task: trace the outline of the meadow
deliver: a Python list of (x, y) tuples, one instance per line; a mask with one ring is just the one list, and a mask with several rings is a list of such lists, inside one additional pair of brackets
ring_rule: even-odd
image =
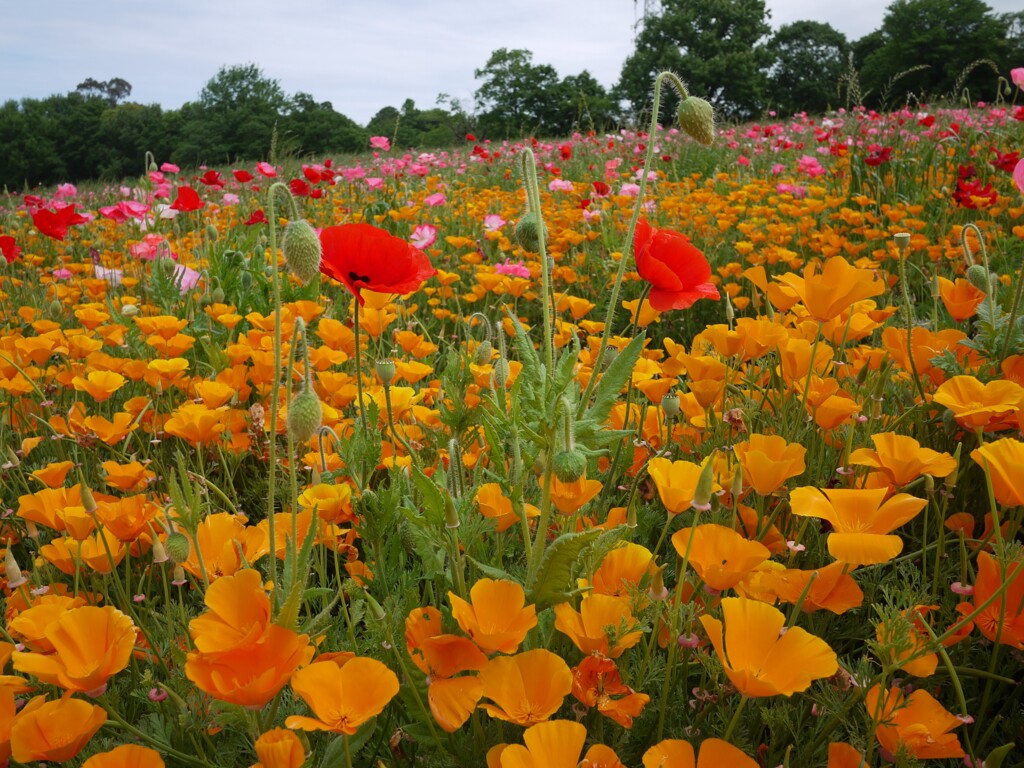
[(0, 199), (0, 544), (4, 614), (0, 632), (0, 765), (221, 766), (755, 767), (1024, 766), (1024, 547), (1024, 310), (1024, 105), (1019, 87), (1007, 103), (878, 112), (863, 109), (713, 128), (699, 99), (646, 131), (577, 134), (558, 141), (469, 141), (464, 149), (406, 154), (378, 136), (363, 156), (303, 162), (295, 157), (189, 171), (147, 156), (142, 177), (125, 184), (68, 185)]

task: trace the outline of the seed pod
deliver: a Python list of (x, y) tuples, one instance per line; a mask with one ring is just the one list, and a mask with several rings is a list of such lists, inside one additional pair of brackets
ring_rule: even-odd
[(385, 359), (377, 360), (375, 364), (375, 371), (377, 376), (384, 386), (389, 386), (394, 379), (396, 374), (396, 365), (393, 359), (387, 358)]

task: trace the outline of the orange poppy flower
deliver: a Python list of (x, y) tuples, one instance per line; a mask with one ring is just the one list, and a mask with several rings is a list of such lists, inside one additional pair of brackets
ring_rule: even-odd
[[(683, 460), (675, 461), (662, 457), (658, 457), (648, 461), (648, 472), (654, 482), (664, 506), (670, 514), (679, 514), (691, 507), (703, 466)], [(720, 490), (720, 486), (716, 483), (713, 490)]]
[(0, 763), (7, 762), (11, 755), (11, 727), (15, 718), (16, 711), (15, 696), (15, 690), (11, 687), (4, 685), (0, 685)]
[(105, 688), (108, 678), (127, 667), (135, 644), (136, 630), (131, 618), (112, 607), (82, 606), (62, 613), (46, 628), (45, 635), (55, 652), (47, 654), (18, 652), (13, 654), (14, 667), (17, 671), (31, 675), (44, 682), (59, 686), (70, 692), (94, 692)]
[(863, 754), (849, 744), (839, 742), (829, 743), (827, 768), (864, 768), (865, 764)]
[(134, 418), (131, 414), (123, 412), (117, 412), (111, 421), (101, 416), (88, 416), (83, 419), (83, 426), (101, 441), (108, 445), (113, 445), (122, 440), (131, 432), (138, 428), (138, 424), (134, 423)]
[[(225, 512), (209, 515), (199, 524), (196, 538), (202, 551), (207, 575), (211, 580), (235, 573), (243, 567), (243, 556), (250, 565), (255, 562), (270, 551), (267, 533), (258, 527), (245, 525), (245, 519)], [(197, 578), (201, 578), (202, 574), (196, 549), (196, 542), (187, 532), (183, 532), (190, 541), (189, 557), (181, 564), (183, 568)]]
[(685, 528), (678, 531), (672, 536), (672, 543), (680, 557), (688, 557), (689, 564), (709, 587), (721, 591), (735, 586), (752, 570), (771, 556), (770, 550), (762, 544), (745, 538), (731, 528), (715, 524), (704, 524), (691, 528)]
[(70, 461), (63, 461), (61, 462), (53, 462), (40, 469), (33, 471), (31, 474), (43, 483), (50, 489), (57, 488), (63, 485), (68, 473), (74, 466), (74, 462)]
[(594, 744), (587, 751), (580, 765), (580, 768), (628, 768), (625, 764), (621, 762), (617, 755), (612, 748), (602, 744)]
[(205, 653), (221, 652), (251, 645), (257, 642), (270, 623), (270, 599), (263, 587), (262, 577), (258, 570), (247, 569), (214, 581), (207, 590), (204, 599), (207, 610), (189, 623), (189, 632), (198, 651)]
[(220, 439), (221, 433), (225, 431), (224, 411), (220, 409), (211, 409), (203, 404), (190, 402), (183, 404), (177, 408), (171, 418), (164, 423), (164, 430), (167, 434), (179, 437), (195, 446), (208, 445)]
[(830, 677), (838, 670), (837, 656), (826, 642), (798, 627), (789, 628), (784, 634), (780, 634), (786, 620), (782, 612), (767, 604), (744, 598), (725, 598), (721, 601), (724, 623), (708, 615), (701, 615), (700, 619), (730, 680), (742, 694), (756, 698), (781, 694), (787, 696), (806, 690), (814, 679)]
[(849, 309), (855, 302), (882, 294), (886, 287), (873, 270), (861, 269), (853, 266), (842, 256), (834, 256), (826, 261), (819, 274), (815, 263), (807, 265), (802, 277), (791, 273), (776, 277), (776, 281), (789, 288), (799, 296), (810, 317), (820, 322), (828, 322)]
[(1009, 425), (1006, 418), (1016, 416), (1024, 399), (1024, 387), (1007, 380), (996, 380), (984, 384), (972, 375), (962, 375), (953, 377), (941, 385), (934, 394), (933, 401), (951, 410), (957, 423), (966, 429), (988, 431), (1004, 428)]
[[(644, 584), (657, 570), (653, 555), (646, 547), (630, 542), (622, 542), (609, 552), (605, 556), (589, 580), (581, 583), (581, 587), (590, 587), (590, 595), (605, 595), (622, 598), (635, 598)], [(647, 602), (641, 598), (640, 603)]]
[(938, 663), (938, 656), (935, 652), (921, 653), (930, 643), (930, 634), (924, 626), (925, 616), (930, 610), (934, 610), (939, 606), (917, 606), (902, 613), (902, 618), (892, 621), (880, 621), (876, 627), (876, 636), (880, 648), (887, 655), (879, 660), (887, 664), (897, 662), (897, 667), (912, 675), (919, 677), (929, 677), (935, 670)]
[(725, 765), (731, 768), (757, 768), (758, 763), (737, 748), (722, 740), (713, 738), (705, 740), (701, 745), (699, 755), (695, 761), (694, 748), (684, 740), (670, 739), (664, 740), (648, 749), (642, 757), (644, 768), (718, 768)]
[(95, 754), (82, 764), (82, 768), (164, 768), (165, 762), (157, 751), (140, 745), (126, 744), (106, 752)]
[(25, 763), (42, 761), (55, 762), (66, 762), (75, 757), (107, 720), (107, 713), (100, 707), (81, 700), (67, 697), (53, 701), (46, 701), (45, 696), (36, 696), (15, 717), (10, 727), (11, 755), (16, 762)]
[(525, 745), (508, 745), (500, 753), (500, 768), (577, 768), (586, 738), (586, 728), (581, 724), (572, 721), (557, 720), (533, 725), (522, 734)]
[(985, 444), (971, 452), (971, 458), (986, 470), (991, 480), (994, 494), (999, 503), (1008, 507), (1024, 506), (1024, 472), (1020, 471), (1024, 463), (1024, 443), (1014, 438), (1006, 438)]
[(574, 514), (602, 491), (603, 485), (600, 480), (588, 479), (584, 476), (574, 482), (562, 482), (556, 476), (552, 478), (551, 498), (554, 505), (562, 514)]
[(536, 609), (534, 605), (525, 606), (525, 592), (519, 584), (505, 580), (485, 579), (477, 580), (470, 592), (471, 602), (466, 602), (453, 593), (449, 592), (453, 616), (460, 626), (482, 650), (488, 653), (515, 653), (529, 630), (537, 624)]
[(198, 688), (216, 699), (247, 707), (263, 707), (289, 682), (297, 669), (312, 658), (314, 650), (307, 635), (301, 635), (275, 624), (269, 624), (255, 642), (223, 651), (188, 653), (184, 673)]
[(796, 604), (802, 596), (801, 611), (808, 613), (823, 609), (839, 615), (862, 604), (864, 594), (848, 571), (852, 569), (848, 564), (838, 561), (817, 569), (806, 570), (785, 568), (781, 563), (766, 561), (755, 569), (736, 586), (737, 595), (771, 603), (777, 600), (784, 603)]
[(313, 711), (317, 718), (302, 716), (289, 716), (285, 722), (287, 728), (311, 731), (328, 731), (352, 736), (364, 722), (381, 713), (399, 690), (399, 679), (387, 666), (373, 658), (363, 657), (346, 657), (311, 664), (295, 673), (291, 681), (292, 688)]
[(613, 660), (595, 655), (587, 655), (578, 666), (572, 669), (573, 680), (572, 693), (574, 697), (588, 707), (595, 707), (603, 714), (627, 729), (632, 727), (633, 719), (640, 715), (650, 699), (648, 695), (636, 692), (624, 684)]
[(143, 464), (137, 461), (120, 464), (114, 461), (106, 461), (101, 463), (105, 476), (105, 482), (107, 486), (123, 491), (129, 491), (140, 490), (156, 477), (156, 473), (150, 470)]
[(76, 391), (85, 392), (98, 402), (103, 402), (107, 400), (126, 383), (125, 377), (117, 373), (109, 371), (94, 371), (89, 372), (85, 378), (77, 376), (73, 378), (72, 385)]
[(792, 511), (794, 515), (824, 519), (832, 525), (833, 531), (828, 537), (828, 550), (833, 557), (851, 565), (869, 565), (885, 562), (897, 556), (903, 550), (903, 541), (899, 536), (891, 534), (893, 530), (914, 518), (926, 505), (928, 501), (905, 494), (897, 494), (886, 500), (887, 489), (822, 489), (806, 486), (793, 490), (790, 499)]
[(305, 750), (297, 735), (293, 731), (283, 728), (275, 728), (262, 734), (253, 745), (260, 761), (251, 768), (301, 768), (306, 759)]
[(851, 452), (849, 459), (850, 464), (870, 467), (885, 475), (891, 485), (897, 487), (906, 485), (924, 474), (936, 477), (945, 477), (957, 469), (957, 461), (949, 453), (941, 453), (922, 446), (914, 438), (890, 432), (885, 432), (872, 435), (875, 450), (864, 448), (857, 449)]
[(939, 294), (943, 304), (954, 321), (961, 322), (975, 315), (978, 307), (985, 298), (986, 293), (975, 286), (967, 280), (962, 278), (956, 278), (954, 282), (942, 277), (938, 277)]
[(747, 440), (734, 444), (734, 450), (742, 468), (744, 479), (758, 494), (767, 495), (779, 489), (785, 481), (804, 472), (806, 448), (798, 443), (787, 443), (783, 437), (758, 434), (750, 434)]
[[(1024, 651), (1024, 559), (1019, 558), (1007, 563), (1005, 580), (1007, 584), (1003, 598), (997, 598), (974, 619), (977, 627), (988, 640), (1013, 647)], [(983, 604), (1003, 583), (998, 562), (993, 556), (986, 552), (979, 552), (977, 562), (978, 569), (973, 593), (974, 609)]]
[(943, 708), (939, 702), (923, 689), (914, 690), (909, 697), (905, 696), (900, 688), (895, 686), (883, 693), (877, 684), (867, 693), (865, 701), (869, 715), (877, 723), (875, 733), (880, 744), (893, 755), (903, 747), (917, 759), (960, 758), (965, 754), (956, 735), (950, 731), (964, 723)]
[(536, 649), (513, 656), (499, 656), (489, 661), (479, 674), (479, 679), (482, 684), (482, 698), (490, 699), (490, 703), (485, 702), (479, 705), (493, 717), (526, 727), (546, 720), (556, 712), (572, 689), (573, 680), (571, 671), (563, 659), (555, 654), (543, 649)]
[[(474, 500), (482, 516), (495, 520), (498, 532), (505, 531), (520, 520), (514, 511), (511, 499), (505, 495), (499, 483), (484, 483), (479, 486), (474, 496)], [(538, 517), (541, 512), (535, 506), (525, 503), (524, 508), (528, 519)]]
[(570, 603), (561, 603), (555, 606), (555, 628), (567, 635), (584, 655), (597, 653), (610, 658), (618, 658), (626, 650), (637, 644), (644, 637), (626, 599), (593, 593), (582, 600), (580, 611), (575, 611)]

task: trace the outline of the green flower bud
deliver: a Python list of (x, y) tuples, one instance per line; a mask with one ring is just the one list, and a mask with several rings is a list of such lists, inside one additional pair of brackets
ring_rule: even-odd
[(289, 269), (303, 284), (307, 283), (319, 274), (322, 255), (322, 248), (321, 243), (315, 232), (309, 223), (304, 219), (290, 222), (286, 227), (282, 243), (282, 249)]
[(694, 96), (690, 96), (681, 102), (678, 111), (678, 121), (682, 130), (702, 145), (709, 146), (713, 144), (715, 137), (714, 110), (711, 104), (705, 100)]
[(293, 440), (297, 443), (302, 444), (307, 442), (314, 436), (321, 425), (323, 416), (322, 405), (318, 397), (314, 391), (307, 389), (294, 396), (289, 407), (287, 417), (287, 428)]
[(991, 289), (991, 284), (988, 272), (982, 264), (973, 264), (966, 271), (966, 278), (973, 286), (987, 294)]
[(702, 511), (708, 511), (711, 507), (711, 500), (714, 494), (714, 464), (713, 459), (709, 457), (706, 462), (699, 477), (692, 502), (692, 506), (695, 510)]
[(218, 303), (223, 303), (225, 299), (225, 293), (223, 289), (219, 285), (212, 290), (211, 295), (213, 302)]
[(164, 548), (167, 554), (174, 563), (179, 564), (184, 562), (188, 559), (191, 549), (191, 545), (189, 539), (182, 533), (177, 531), (168, 535), (164, 543)]
[(553, 458), (553, 470), (555, 475), (560, 481), (568, 483), (577, 481), (584, 475), (587, 465), (586, 456), (580, 450), (573, 448), (558, 452)]
[(218, 240), (219, 232), (213, 224), (209, 224), (206, 228), (206, 237), (210, 240)]
[(493, 351), (493, 346), (489, 340), (484, 340), (476, 348), (474, 356), (474, 361), (476, 364), (481, 366), (489, 363), (491, 359)]
[(63, 304), (59, 300), (54, 299), (50, 304), (49, 308), (50, 314), (54, 316), (60, 316), (63, 312)]
[(532, 252), (537, 252), (539, 249), (540, 237), (541, 230), (546, 238), (547, 230), (539, 216), (536, 212), (528, 212), (520, 219), (515, 228), (515, 236), (518, 243), (526, 250)]

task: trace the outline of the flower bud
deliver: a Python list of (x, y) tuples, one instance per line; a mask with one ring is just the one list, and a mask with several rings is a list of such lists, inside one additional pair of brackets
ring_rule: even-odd
[(210, 240), (217, 240), (219, 233), (215, 225), (209, 224), (206, 228), (206, 237)]
[(130, 318), (135, 316), (140, 312), (138, 305), (131, 303), (133, 304), (126, 304), (122, 306), (121, 311), (122, 316)]
[(678, 111), (678, 118), (679, 124), (683, 131), (704, 146), (709, 146), (713, 144), (715, 137), (714, 110), (711, 104), (705, 100), (694, 96), (690, 96), (681, 102)]
[(162, 541), (158, 538), (154, 537), (151, 551), (154, 564), (157, 564), (167, 562), (170, 558)]
[(515, 230), (515, 236), (518, 243), (526, 250), (532, 252), (538, 252), (541, 232), (547, 237), (547, 232), (538, 214), (532, 211), (525, 214), (516, 225)]
[(966, 278), (975, 288), (989, 294), (991, 288), (991, 284), (988, 272), (984, 266), (980, 264), (973, 264), (966, 271)]
[(710, 501), (714, 493), (714, 463), (712, 457), (708, 457), (703, 467), (697, 483), (692, 502), (693, 508), (700, 511), (708, 511), (711, 507)]
[(175, 564), (179, 564), (185, 562), (188, 558), (191, 551), (191, 545), (189, 539), (181, 532), (176, 531), (168, 535), (163, 545), (166, 553)]
[(483, 340), (476, 348), (474, 355), (474, 363), (481, 366), (488, 364), (491, 359), (493, 351), (493, 346), (489, 340)]
[(587, 463), (586, 456), (579, 449), (573, 448), (558, 452), (553, 459), (553, 470), (556, 477), (562, 482), (568, 483), (577, 481), (585, 474)]
[(58, 316), (63, 313), (63, 304), (59, 300), (55, 299), (51, 301), (49, 309), (51, 315)]
[(15, 589), (25, 584), (27, 580), (24, 576), (13, 554), (12, 547), (8, 545), (5, 556), (5, 573), (8, 589)]
[(223, 303), (225, 299), (225, 293), (222, 287), (218, 286), (212, 290), (211, 295), (213, 302), (218, 303)]
[(319, 239), (310, 224), (305, 219), (290, 222), (287, 226), (283, 237), (282, 248), (288, 268), (303, 284), (307, 283), (319, 274), (322, 255), (322, 247)]
[(313, 437), (321, 425), (323, 416), (322, 405), (319, 398), (313, 390), (306, 389), (293, 397), (288, 410), (287, 419), (287, 428), (293, 440), (300, 444), (305, 443)]
[(91, 490), (85, 482), (80, 472), (79, 475), (82, 505), (87, 514), (92, 515), (97, 511), (98, 507)]

